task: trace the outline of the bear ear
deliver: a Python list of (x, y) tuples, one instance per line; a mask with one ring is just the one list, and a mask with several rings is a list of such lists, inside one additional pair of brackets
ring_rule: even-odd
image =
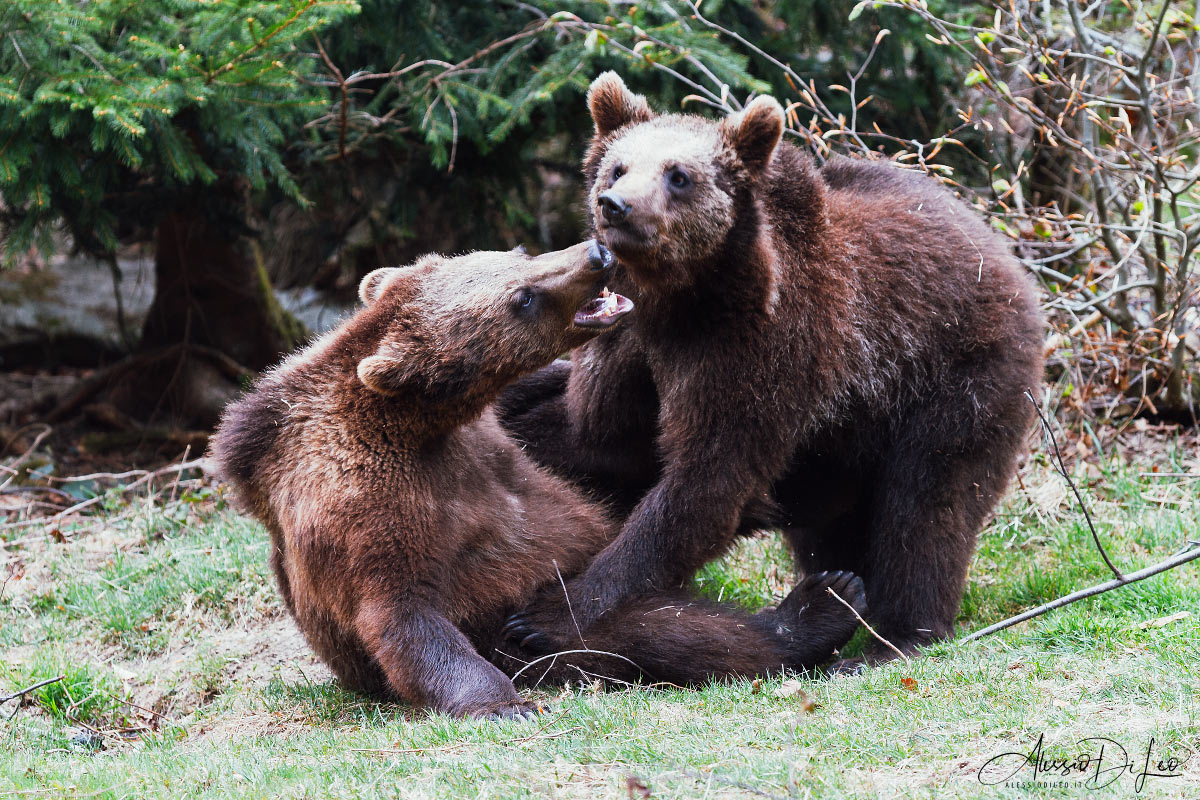
[(359, 297), (364, 304), (369, 306), (380, 298), (388, 285), (393, 283), (393, 279), (405, 274), (414, 277), (426, 273), (446, 259), (435, 253), (424, 256), (409, 266), (379, 268), (367, 274), (360, 283), (359, 290)]
[(364, 305), (370, 305), (377, 300), (387, 279), (399, 272), (399, 268), (379, 268), (367, 274), (360, 283), (358, 294)]
[(394, 395), (401, 392), (418, 378), (420, 372), (409, 348), (404, 345), (395, 343), (387, 343), (379, 348), (376, 353), (360, 361), (357, 368), (357, 374), (362, 383), (372, 390), (383, 395)]
[(412, 341), (403, 343), (393, 341), (384, 344), (372, 355), (359, 362), (356, 372), (361, 382), (374, 392), (387, 396), (414, 393), (428, 402), (443, 404), (463, 400), (480, 382), (484, 366), (478, 358), (465, 354), (460, 358), (446, 357), (428, 358), (420, 344)]
[(613, 71), (605, 71), (593, 81), (588, 91), (587, 100), (598, 138), (603, 138), (620, 128), (630, 124), (648, 121), (655, 116), (644, 97), (630, 92), (619, 75)]
[(756, 98), (740, 112), (726, 118), (721, 124), (723, 134), (748, 170), (755, 175), (762, 172), (769, 163), (783, 132), (785, 120), (784, 111), (775, 98), (763, 95)]

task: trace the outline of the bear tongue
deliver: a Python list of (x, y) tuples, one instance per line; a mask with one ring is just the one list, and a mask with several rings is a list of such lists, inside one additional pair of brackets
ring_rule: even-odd
[(610, 292), (606, 287), (599, 296), (585, 303), (576, 313), (573, 320), (575, 325), (583, 327), (602, 328), (610, 326), (627, 313), (633, 309), (633, 302), (619, 294)]

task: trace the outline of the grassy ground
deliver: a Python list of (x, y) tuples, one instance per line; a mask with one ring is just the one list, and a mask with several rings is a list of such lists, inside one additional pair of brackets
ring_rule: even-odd
[[(5, 564), (0, 601), (0, 695), (62, 673), (67, 678), (0, 707), (0, 797), (196, 798), (593, 797), (1135, 797), (1200, 798), (1200, 562), (1101, 596), (972, 644), (943, 643), (912, 663), (898, 663), (852, 678), (746, 681), (694, 691), (552, 687), (542, 694), (552, 711), (538, 722), (517, 724), (450, 720), (402, 706), (369, 702), (339, 690), (282, 613), (269, 572), (264, 532), (200, 490), (172, 503), (110, 502), (102, 520), (52, 533), (40, 528), (0, 530)], [(1061, 480), (1035, 459), (982, 538), (959, 623), (967, 632), (1107, 576)], [(1098, 528), (1120, 566), (1130, 570), (1167, 556), (1200, 531), (1200, 459), (1168, 440), (1131, 464), (1113, 453), (1077, 470)], [(789, 582), (786, 556), (775, 537), (748, 542), (700, 577), (703, 592), (755, 608), (776, 598)], [(981, 784), (980, 769), (995, 755), (1032, 750), (1041, 736), (1046, 759), (1092, 753), (1091, 771), (1066, 778), (1020, 770), (1009, 784)], [(1080, 747), (1085, 737), (1107, 737), (1098, 790), (1082, 783), (1095, 774), (1099, 743)], [(1150, 772), (1166, 772), (1178, 758), (1180, 777), (1137, 780), (1153, 738)], [(985, 775), (999, 778), (1021, 764), (1019, 755), (994, 762)]]

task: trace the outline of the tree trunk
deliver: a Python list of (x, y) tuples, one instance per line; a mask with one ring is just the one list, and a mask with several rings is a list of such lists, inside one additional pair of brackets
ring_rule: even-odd
[(273, 364), (302, 341), (306, 333), (302, 325), (278, 305), (255, 245), (238, 231), (214, 222), (202, 209), (176, 209), (164, 216), (157, 229), (156, 291), (144, 325), (141, 341), (124, 378), (109, 385), (109, 401), (140, 424), (189, 428), (210, 428), (216, 423), (225, 404), (236, 395), (249, 371), (259, 371)]
[(300, 325), (279, 306), (272, 293), (269, 281), (251, 242), (218, 229), (201, 213), (176, 212), (167, 215), (159, 224), (156, 255), (156, 293), (145, 322), (140, 349), (142, 353), (181, 342), (218, 350), (249, 369), (259, 370), (271, 365), (298, 343), (304, 334)]

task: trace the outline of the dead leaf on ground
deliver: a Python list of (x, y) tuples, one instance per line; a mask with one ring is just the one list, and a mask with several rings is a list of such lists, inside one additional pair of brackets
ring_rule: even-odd
[(1190, 618), (1192, 613), (1186, 611), (1182, 611), (1175, 614), (1144, 621), (1137, 625), (1138, 629), (1145, 630), (1151, 628), (1159, 628), (1175, 622)]
[(786, 698), (799, 695), (804, 697), (803, 684), (797, 680), (785, 680), (773, 693), (774, 696), (780, 698)]
[(646, 784), (639, 778), (631, 775), (626, 777), (626, 781), (628, 796), (631, 800), (634, 798), (652, 798), (650, 790)]
[(900, 682), (902, 687), (906, 690), (916, 692), (918, 688), (918, 684), (916, 680), (910, 677), (903, 677)]
[(797, 680), (788, 680), (783, 682), (779, 688), (773, 693), (776, 698), (797, 698), (801, 712), (810, 713), (817, 708), (817, 704), (806, 693), (803, 689), (803, 684)]

